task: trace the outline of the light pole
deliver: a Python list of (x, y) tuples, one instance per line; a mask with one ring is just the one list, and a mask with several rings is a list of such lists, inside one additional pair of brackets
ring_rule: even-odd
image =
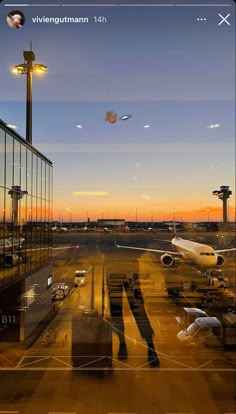
[(173, 224), (175, 221), (175, 208), (172, 209), (173, 215)]
[(210, 216), (210, 209), (208, 208), (206, 209), (207, 215), (208, 224), (209, 226)]
[(24, 59), (24, 63), (13, 66), (12, 72), (16, 74), (23, 74), (27, 76), (26, 89), (26, 141), (32, 144), (32, 73), (41, 74), (47, 72), (47, 66), (40, 64), (32, 64), (35, 60), (35, 55), (32, 49), (32, 44), (30, 41), (30, 51), (24, 51), (23, 54)]
[(153, 220), (153, 210), (151, 210), (151, 222), (152, 226), (154, 221)]
[(136, 207), (135, 212), (135, 216), (136, 226), (137, 228), (137, 221), (138, 215), (137, 217), (138, 211)]
[(72, 217), (72, 208), (70, 208), (70, 229), (71, 231)]

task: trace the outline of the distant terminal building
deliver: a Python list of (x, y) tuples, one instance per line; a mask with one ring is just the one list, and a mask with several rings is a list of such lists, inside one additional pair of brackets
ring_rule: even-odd
[(50, 288), (52, 281), (51, 248), (52, 239), (51, 235), (52, 207), (52, 162), (38, 151), (18, 134), (0, 120), (0, 342), (13, 342), (24, 343), (34, 332), (40, 323), (52, 309), (52, 305)]
[(99, 228), (106, 227), (120, 228), (124, 227), (126, 222), (125, 219), (124, 219), (107, 218), (103, 219), (97, 219), (97, 225)]

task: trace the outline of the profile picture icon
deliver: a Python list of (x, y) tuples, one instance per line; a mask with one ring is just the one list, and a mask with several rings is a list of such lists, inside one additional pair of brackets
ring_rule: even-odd
[(17, 29), (22, 28), (25, 22), (25, 17), (23, 13), (21, 11), (17, 10), (12, 10), (7, 16), (7, 22), (10, 27), (14, 29)]

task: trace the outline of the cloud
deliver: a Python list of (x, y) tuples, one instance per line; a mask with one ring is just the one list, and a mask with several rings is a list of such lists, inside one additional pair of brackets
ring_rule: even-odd
[(109, 193), (106, 191), (80, 191), (78, 192), (73, 192), (73, 195), (80, 196), (108, 196)]
[(150, 200), (151, 198), (151, 196), (147, 194), (143, 194), (142, 197), (142, 198), (146, 200)]
[(12, 129), (16, 129), (19, 128), (15, 125), (7, 124), (7, 128), (8, 127)]
[(221, 127), (220, 126), (220, 124), (211, 124), (206, 127), (210, 129)]
[(216, 170), (224, 167), (224, 164), (219, 164), (221, 165), (211, 165), (208, 167), (208, 171), (215, 171)]

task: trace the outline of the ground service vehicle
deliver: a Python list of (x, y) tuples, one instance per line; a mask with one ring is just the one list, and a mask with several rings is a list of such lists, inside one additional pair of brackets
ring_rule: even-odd
[(213, 277), (209, 276), (208, 279), (209, 286), (210, 285), (215, 286), (221, 288), (228, 288), (229, 286), (229, 279), (222, 276), (220, 277)]
[(85, 270), (77, 270), (75, 271), (74, 282), (74, 287), (83, 286), (85, 286), (86, 281), (86, 277), (87, 271)]
[(62, 300), (69, 295), (70, 291), (70, 289), (68, 285), (65, 284), (67, 283), (58, 283), (54, 285), (53, 284), (52, 291), (52, 300)]
[(187, 327), (192, 323), (194, 322), (196, 318), (204, 317), (208, 317), (208, 314), (204, 311), (198, 308), (186, 307), (183, 308), (183, 313), (181, 316), (177, 316), (176, 319), (180, 325), (181, 325), (186, 328)]
[(191, 286), (190, 287), (190, 282), (177, 277), (173, 278), (172, 277), (168, 277), (165, 281), (165, 288), (167, 291), (168, 296), (179, 296), (180, 292), (182, 292), (185, 290), (189, 290)]
[(215, 345), (220, 342), (224, 346), (232, 346), (236, 347), (236, 315), (231, 312), (227, 312), (229, 313), (223, 314), (221, 318), (211, 317), (206, 317), (196, 318), (194, 322), (186, 328), (180, 331), (177, 335), (178, 340), (183, 344), (192, 345), (192, 344), (197, 345), (203, 344), (204, 345)]

